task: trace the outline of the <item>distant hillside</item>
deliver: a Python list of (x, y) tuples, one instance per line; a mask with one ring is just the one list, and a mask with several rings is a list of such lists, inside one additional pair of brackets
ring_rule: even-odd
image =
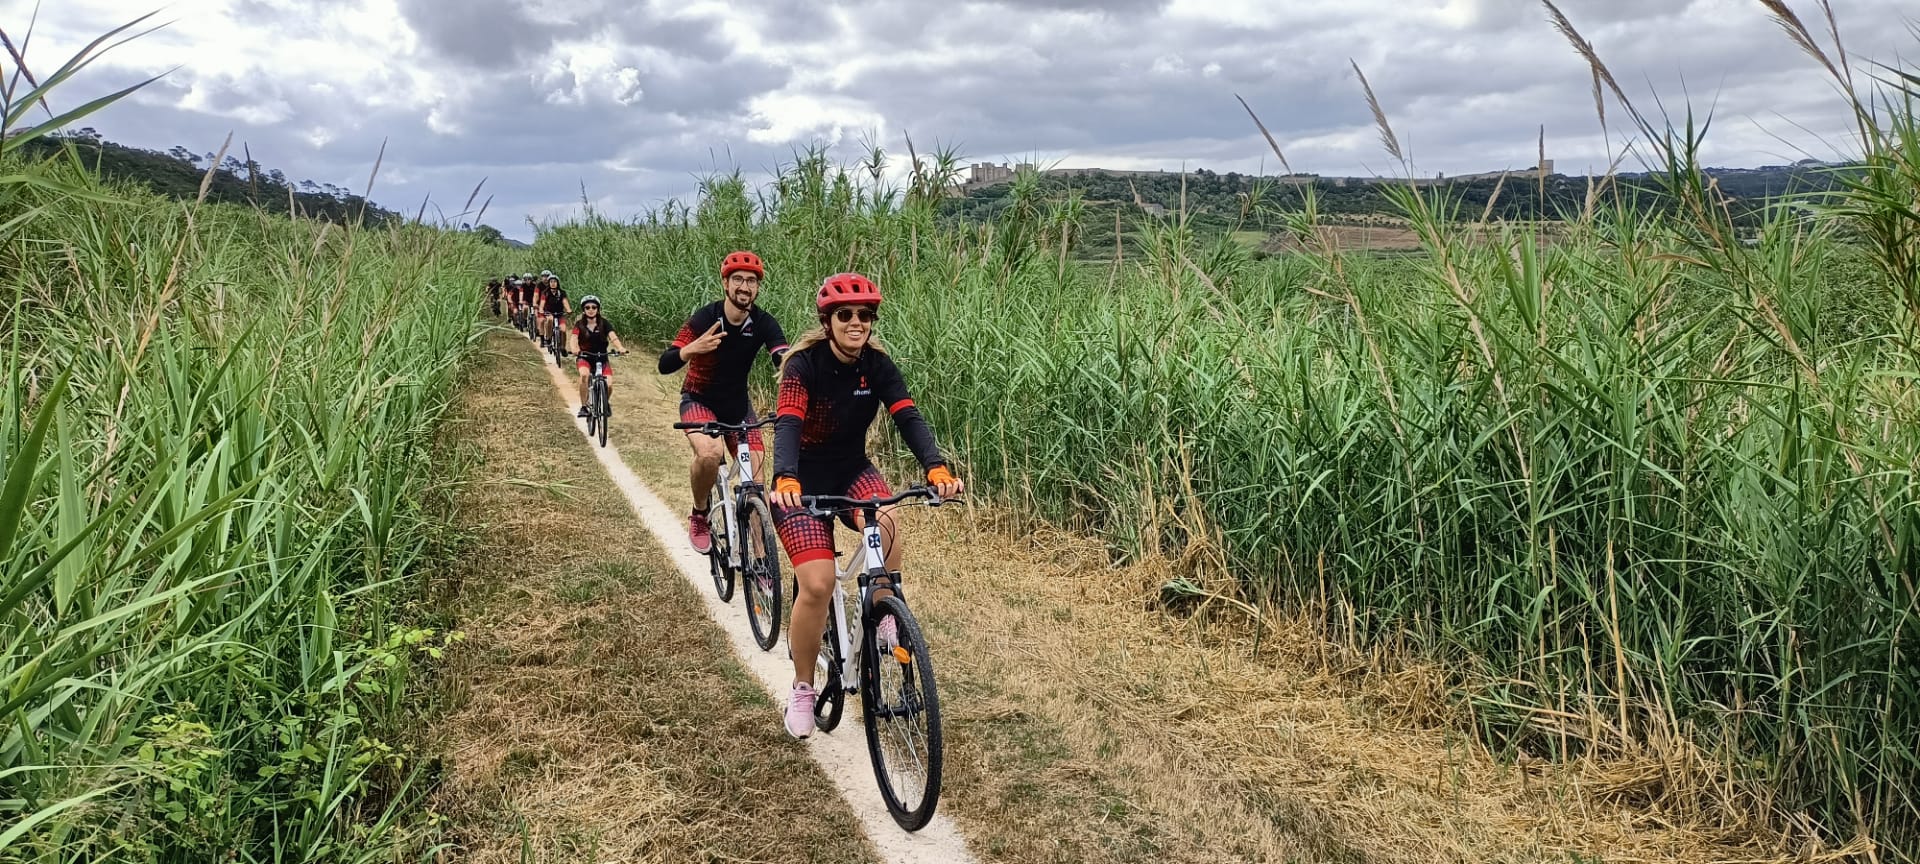
[[(230, 152), (214, 171), (208, 194), (208, 201), (258, 206), (271, 211), (287, 213), (290, 199), (305, 217), (346, 224), (364, 216), (367, 225), (378, 226), (401, 220), (402, 216), (343, 188), (306, 180), (293, 181), (277, 169), (269, 169)], [(107, 179), (142, 184), (161, 195), (186, 200), (196, 198), (214, 153), (199, 154), (178, 146), (164, 152), (136, 148), (103, 140), (90, 127), (49, 139), (32, 140), (23, 149), (29, 158), (44, 158), (56, 154), (64, 145), (73, 145), (84, 162)]]
[[(1251, 217), (1240, 225), (1246, 195), (1262, 182), (1269, 184), (1264, 197), (1268, 205), (1287, 211), (1302, 206), (1304, 186), (1312, 184), (1320, 214), (1331, 224), (1374, 225), (1401, 214), (1387, 196), (1388, 187), (1405, 179), (1304, 176), (1263, 177), (1198, 169), (1186, 173), (1079, 169), (1040, 171), (1029, 182), (1041, 201), (1059, 201), (1078, 194), (1082, 208), (1080, 249), (1112, 248), (1116, 211), (1123, 219), (1123, 232), (1142, 215), (1171, 215), (1185, 207), (1192, 227), (1201, 234), (1219, 234), (1239, 227), (1246, 232), (1270, 233), (1280, 228)], [(1498, 173), (1456, 178), (1424, 178), (1417, 181), (1423, 187), (1437, 186), (1451, 193), (1459, 208), (1457, 218), (1477, 221), (1484, 214), (1496, 221), (1556, 219), (1583, 209), (1590, 184), (1588, 176), (1552, 174), (1542, 183), (1535, 172), (1523, 169), (1501, 177)], [(1737, 221), (1756, 223), (1766, 201), (1782, 195), (1820, 193), (1832, 189), (1845, 168), (1812, 163), (1749, 169), (1707, 169), (1706, 173), (1735, 201)], [(949, 220), (977, 223), (991, 220), (1012, 203), (1017, 180), (1005, 177), (996, 182), (968, 184), (941, 207)], [(1622, 173), (1614, 181), (1644, 208), (1665, 207), (1654, 177), (1639, 173)]]

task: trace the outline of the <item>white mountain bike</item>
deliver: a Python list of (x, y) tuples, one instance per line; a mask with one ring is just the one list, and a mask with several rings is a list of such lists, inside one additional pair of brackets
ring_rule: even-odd
[[(840, 722), (847, 693), (860, 693), (866, 740), (878, 786), (891, 815), (904, 830), (915, 831), (925, 826), (934, 814), (941, 787), (943, 752), (939, 700), (929, 650), (921, 629), (901, 593), (900, 574), (886, 571), (878, 508), (921, 497), (932, 507), (944, 502), (932, 489), (918, 486), (886, 499), (815, 495), (802, 495), (801, 502), (811, 516), (828, 518), (851, 510), (862, 514), (862, 548), (839, 569), (817, 660), (815, 680), (821, 682), (815, 706), (816, 727), (830, 733)], [(847, 626), (847, 582), (858, 582), (860, 627), (856, 630)], [(897, 645), (879, 645), (875, 635), (882, 621), (893, 619)], [(890, 595), (874, 600), (875, 590), (890, 590)]]
[(765, 488), (755, 480), (747, 432), (773, 423), (770, 418), (746, 424), (731, 424), (715, 422), (677, 422), (672, 428), (718, 437), (733, 433), (737, 438), (733, 463), (723, 460), (708, 500), (716, 512), (710, 521), (712, 541), (708, 556), (717, 594), (723, 602), (731, 601), (736, 573), (746, 587), (746, 604), (754, 640), (764, 652), (777, 644), (781, 619), (781, 581), (777, 535)]

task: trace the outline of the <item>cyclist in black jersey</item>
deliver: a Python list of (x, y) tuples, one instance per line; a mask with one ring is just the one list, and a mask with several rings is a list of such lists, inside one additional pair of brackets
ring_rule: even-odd
[[(930, 428), (917, 410), (895, 363), (870, 337), (882, 297), (876, 285), (861, 274), (843, 273), (825, 279), (815, 298), (821, 327), (800, 339), (782, 364), (775, 429), (773, 505), (779, 536), (794, 566), (798, 590), (792, 609), (789, 642), (796, 675), (784, 719), (790, 735), (805, 737), (813, 730), (815, 693), (812, 679), (835, 577), (835, 553), (830, 520), (810, 516), (801, 506), (802, 493), (882, 498), (893, 494), (866, 454), (866, 432), (883, 406), (924, 471), (927, 481), (942, 498), (962, 493), (965, 485), (952, 474)], [(902, 548), (888, 507), (880, 511), (886, 567), (897, 572)], [(898, 639), (890, 617), (876, 630), (875, 638), (890, 648)]]
[[(763, 261), (751, 251), (737, 251), (724, 257), (721, 267), (723, 298), (694, 311), (659, 360), (660, 374), (671, 374), (685, 366), (680, 409), (681, 422), (754, 423), (746, 379), (763, 347), (778, 364), (788, 347), (782, 328), (774, 317), (754, 304), (765, 272)], [(704, 554), (711, 549), (708, 496), (725, 454), (737, 445), (737, 437), (729, 434), (723, 441), (690, 431), (686, 436), (694, 454), (690, 475), (694, 506), (689, 518), (689, 540), (694, 549)], [(746, 433), (757, 476), (762, 476), (764, 445), (758, 429)]]
[(543, 338), (550, 340), (564, 340), (564, 334), (567, 318), (571, 314), (572, 308), (565, 291), (561, 288), (559, 278), (549, 273), (545, 278), (541, 293), (541, 311), (544, 316), (542, 323)]
[(617, 351), (624, 353), (626, 349), (609, 321), (600, 314), (600, 302), (598, 296), (589, 294), (582, 298), (582, 315), (567, 328), (569, 348), (578, 358), (579, 392), (581, 406), (576, 415), (585, 418), (587, 411), (589, 376), (591, 372), (590, 363), (584, 355), (600, 355), (603, 375), (607, 380), (609, 397), (608, 416), (611, 416), (612, 371), (610, 358), (605, 357), (609, 344)]

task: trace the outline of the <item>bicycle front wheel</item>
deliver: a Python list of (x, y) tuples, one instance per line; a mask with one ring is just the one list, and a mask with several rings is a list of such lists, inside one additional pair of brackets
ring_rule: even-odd
[(741, 580), (746, 584), (749, 622), (757, 645), (764, 651), (770, 650), (777, 644), (781, 623), (782, 588), (777, 539), (773, 521), (767, 501), (757, 494), (741, 497), (739, 509), (742, 514), (740, 535), (735, 541), (741, 544), (744, 569)]
[(598, 444), (602, 447), (606, 446), (610, 423), (608, 409), (608, 387), (605, 381), (601, 379), (595, 379), (592, 397), (595, 404), (589, 413), (599, 416)]
[(734, 594), (735, 573), (732, 567), (730, 545), (733, 540), (722, 503), (724, 492), (717, 484), (709, 493), (709, 527), (710, 549), (708, 553), (711, 574), (714, 581), (717, 596), (723, 603), (730, 602)]
[[(898, 595), (879, 599), (865, 623), (862, 708), (868, 749), (881, 795), (895, 821), (906, 831), (918, 831), (933, 817), (941, 788), (943, 749), (939, 701), (929, 650), (916, 620)], [(875, 634), (882, 621), (893, 620), (898, 644), (890, 648), (878, 642)]]

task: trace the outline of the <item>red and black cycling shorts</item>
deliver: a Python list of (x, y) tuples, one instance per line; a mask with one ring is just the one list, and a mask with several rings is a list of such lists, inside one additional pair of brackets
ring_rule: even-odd
[[(680, 405), (680, 422), (689, 423), (722, 422), (749, 424), (757, 422), (757, 417), (751, 410), (747, 411), (744, 417), (729, 421), (720, 421), (716, 414), (710, 408), (694, 399), (691, 395), (683, 393)], [(750, 452), (766, 452), (760, 429), (756, 428), (746, 432)], [(728, 433), (724, 436), (727, 454), (732, 454), (738, 444), (739, 433)], [(698, 435), (702, 433), (689, 431), (689, 435)]]
[[(603, 376), (610, 380), (613, 376), (613, 370), (610, 358), (601, 358), (598, 362), (600, 363)], [(582, 374), (591, 374), (592, 370), (592, 364), (589, 360), (581, 359), (577, 363), (577, 367)]]
[[(830, 519), (810, 515), (805, 508), (787, 508), (775, 506), (774, 515), (780, 540), (795, 566), (818, 560), (832, 561), (836, 555), (833, 539), (833, 528)], [(841, 488), (805, 489), (805, 494), (825, 494), (861, 498), (892, 496), (891, 490), (880, 472), (869, 463)], [(850, 528), (857, 531), (853, 510), (839, 513), (840, 520)]]

